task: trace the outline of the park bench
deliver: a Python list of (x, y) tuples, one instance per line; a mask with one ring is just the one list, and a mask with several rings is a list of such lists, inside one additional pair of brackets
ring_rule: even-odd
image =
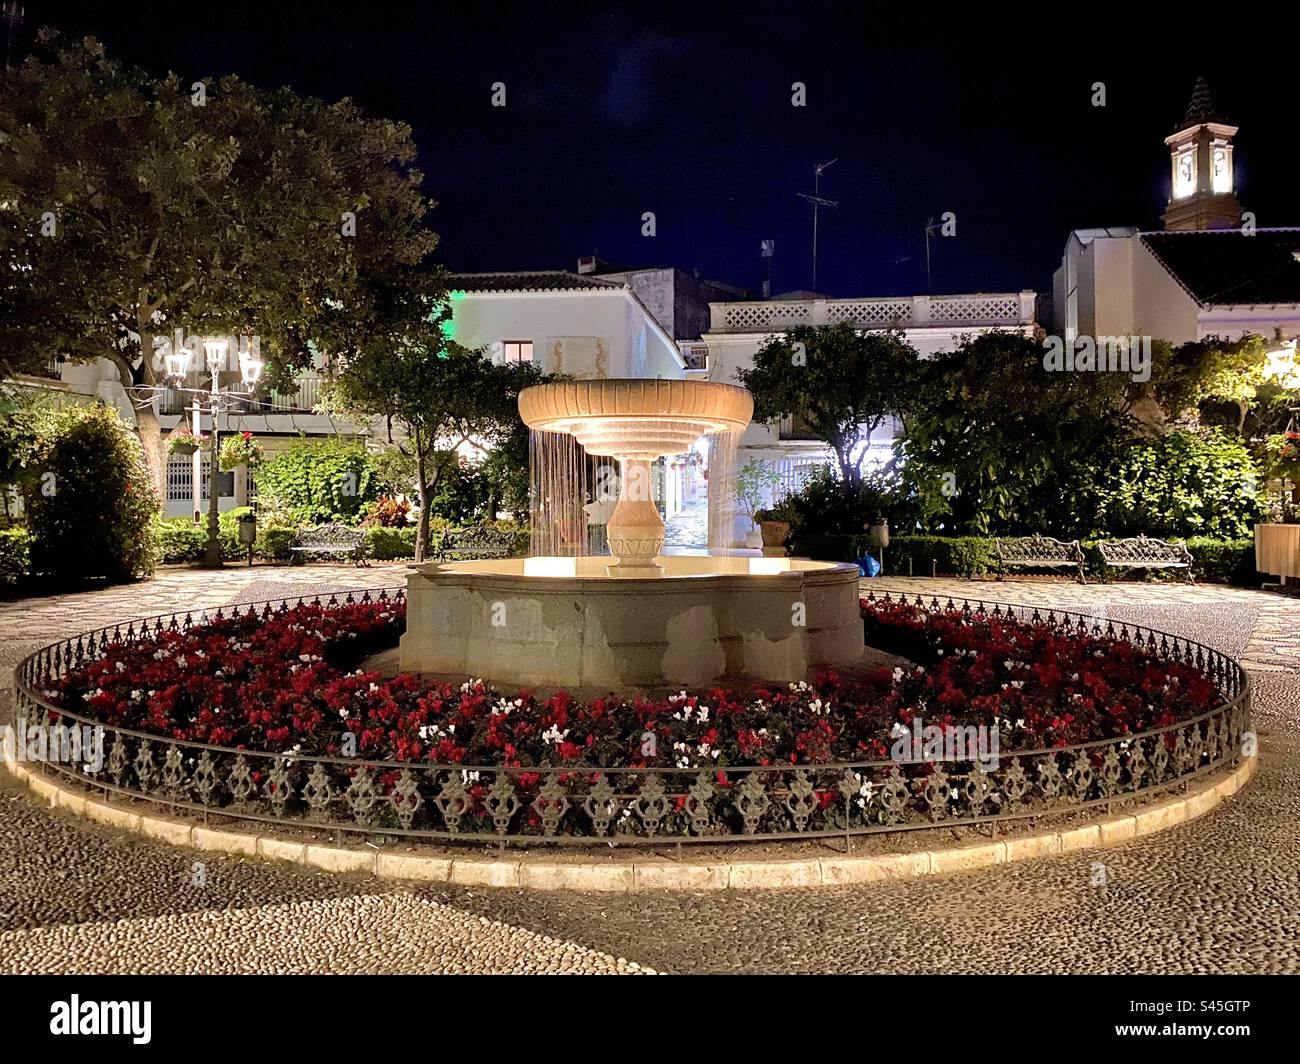
[(1079, 583), (1087, 584), (1084, 574), (1084, 555), (1079, 541), (1062, 541), (1042, 535), (994, 539), (999, 568), (998, 579), (1003, 580), (1008, 567), (1075, 567)]
[(330, 523), (300, 532), (295, 543), (291, 548), (294, 564), (302, 563), (309, 554), (335, 555), (352, 555), (355, 564), (360, 565), (365, 561), (365, 532), (335, 523)]
[(506, 558), (515, 554), (516, 534), (487, 524), (479, 524), (456, 530), (450, 530), (444, 534), (438, 553), (439, 563), (480, 558)]
[(1106, 572), (1110, 567), (1127, 571), (1134, 569), (1183, 569), (1189, 583), (1195, 583), (1192, 573), (1194, 558), (1182, 542), (1171, 542), (1140, 535), (1132, 538), (1099, 541), (1098, 548), (1103, 560), (1103, 580), (1107, 579)]

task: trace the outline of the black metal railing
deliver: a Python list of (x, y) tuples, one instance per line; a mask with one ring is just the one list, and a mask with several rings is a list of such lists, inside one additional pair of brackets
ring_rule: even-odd
[[(1090, 634), (1128, 640), (1163, 659), (1196, 666), (1215, 682), (1223, 703), (1199, 716), (1157, 729), (1069, 746), (1001, 753), (992, 767), (973, 761), (927, 764), (881, 759), (822, 764), (636, 768), (563, 765), (516, 768), (309, 756), (216, 746), (105, 726), (106, 762), (93, 775), (74, 763), (39, 762), (39, 769), (105, 792), (211, 818), (278, 824), (290, 828), (475, 843), (625, 846), (845, 837), (933, 828), (983, 825), (1132, 804), (1240, 763), (1250, 726), (1251, 681), (1239, 662), (1212, 647), (1155, 629), (1068, 612), (976, 601), (883, 595), (881, 601), (905, 601), (927, 610), (959, 611), (971, 619), (1003, 617), (1047, 626), (1064, 634)], [(404, 600), (402, 588), (270, 601), (111, 625), (51, 644), (26, 657), (15, 669), (15, 711), (31, 724), (98, 725), (97, 721), (59, 706), (45, 693), (57, 678), (103, 655), (111, 644), (143, 640), (227, 617), (266, 619), (300, 605), (333, 605)]]

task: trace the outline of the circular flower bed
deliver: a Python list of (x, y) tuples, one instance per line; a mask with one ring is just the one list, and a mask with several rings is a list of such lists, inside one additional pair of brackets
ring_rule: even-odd
[(367, 760), (507, 767), (709, 768), (720, 774), (730, 765), (814, 765), (888, 758), (893, 744), (919, 720), (941, 728), (996, 727), (1003, 754), (1104, 740), (1175, 724), (1224, 704), (1220, 689), (1203, 670), (1124, 641), (1004, 617), (924, 609), (900, 603), (862, 602), (867, 642), (909, 658), (909, 667), (881, 668), (847, 679), (832, 672), (808, 682), (764, 689), (682, 691), (662, 698), (613, 696), (579, 701), (562, 692), (543, 699), (525, 691), (502, 694), (480, 680), (456, 686), (405, 674), (392, 677), (356, 669), (367, 655), (395, 645), (404, 625), (404, 603), (384, 601), (330, 606), (305, 604), (265, 617), (245, 614), (105, 647), (101, 657), (64, 675), (41, 691), (53, 706), (110, 725), (186, 742), (294, 755), (356, 756)]

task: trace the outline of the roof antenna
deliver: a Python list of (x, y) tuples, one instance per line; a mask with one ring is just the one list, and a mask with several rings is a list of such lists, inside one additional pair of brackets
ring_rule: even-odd
[(839, 160), (834, 158), (828, 162), (817, 164), (814, 169), (815, 179), (815, 189), (814, 194), (797, 193), (799, 197), (809, 201), (814, 205), (812, 247), (812, 291), (817, 291), (817, 249), (818, 227), (818, 214), (820, 206), (838, 207), (838, 201), (820, 197), (820, 177), (823, 172)]

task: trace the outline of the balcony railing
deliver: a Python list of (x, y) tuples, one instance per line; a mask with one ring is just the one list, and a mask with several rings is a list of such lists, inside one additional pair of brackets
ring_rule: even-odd
[(1020, 327), (1034, 324), (1035, 292), (1024, 291), (1017, 293), (1007, 293), (896, 297), (860, 299), (830, 299), (710, 303), (710, 333), (779, 332), (800, 325), (825, 325), (849, 322), (861, 328), (903, 328)]
[[(231, 400), (236, 411), (252, 414), (305, 413), (311, 412), (319, 402), (321, 378), (315, 374), (298, 378), (296, 390), (284, 394), (269, 392)], [(193, 404), (194, 396), (188, 392), (168, 389), (163, 394), (160, 405), (162, 414), (182, 414)], [(190, 389), (203, 389), (206, 385), (206, 378), (196, 375), (185, 386)]]

